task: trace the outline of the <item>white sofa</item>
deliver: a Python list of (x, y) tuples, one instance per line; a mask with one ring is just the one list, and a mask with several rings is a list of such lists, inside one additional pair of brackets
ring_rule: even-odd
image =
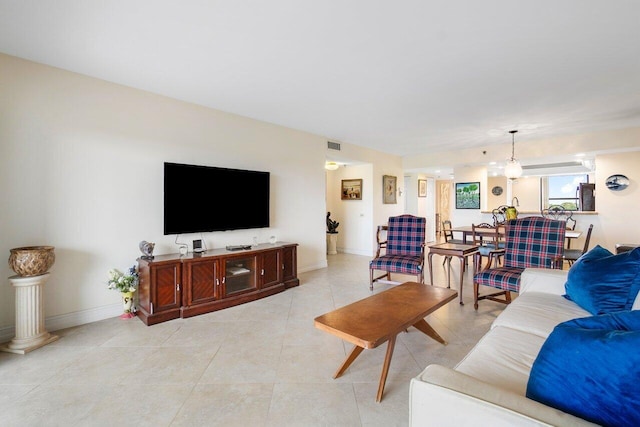
[[(489, 332), (484, 336), (454, 369), (438, 365), (430, 365), (419, 375), (410, 381), (410, 425), (415, 426), (538, 426), (542, 425), (561, 426), (574, 426), (595, 425), (582, 419), (545, 405), (525, 397), (530, 370), (546, 338), (557, 324), (577, 317), (589, 317), (590, 313), (561, 296), (565, 294), (566, 270), (537, 269), (526, 269), (521, 278), (520, 293), (494, 321)], [(640, 294), (632, 307), (636, 310), (640, 305)]]

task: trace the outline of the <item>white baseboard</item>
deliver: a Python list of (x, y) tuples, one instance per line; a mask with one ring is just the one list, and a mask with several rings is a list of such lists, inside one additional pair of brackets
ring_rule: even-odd
[[(96, 308), (50, 317), (45, 319), (45, 329), (49, 332), (64, 329), (110, 318), (118, 316), (122, 313), (122, 302)], [(5, 342), (9, 341), (15, 337), (15, 325), (0, 329), (0, 342)]]
[(370, 251), (346, 248), (337, 247), (339, 253), (358, 255), (370, 257), (373, 257), (373, 255)]
[(323, 262), (319, 262), (321, 263), (311, 265), (303, 266), (298, 266), (298, 273), (302, 273), (320, 269), (328, 267), (328, 264), (326, 260)]
[[(66, 314), (45, 318), (45, 329), (49, 332), (64, 329), (110, 318), (118, 316), (122, 313), (122, 302), (95, 308)], [(0, 343), (8, 342), (15, 337), (15, 326), (0, 328)], [(328, 267), (327, 261), (313, 265), (309, 265), (299, 269), (298, 272), (306, 272)]]

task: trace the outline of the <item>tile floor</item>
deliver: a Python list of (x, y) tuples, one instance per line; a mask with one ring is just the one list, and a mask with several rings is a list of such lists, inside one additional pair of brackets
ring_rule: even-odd
[[(477, 312), (473, 309), (471, 271), (466, 272), (463, 307), (454, 301), (426, 318), (448, 343), (445, 347), (413, 328), (398, 337), (382, 402), (376, 403), (375, 398), (386, 346), (364, 351), (340, 379), (333, 380), (332, 376), (352, 346), (329, 334), (315, 329), (313, 319), (317, 316), (370, 295), (368, 284), (368, 257), (339, 254), (328, 256), (329, 268), (300, 274), (301, 285), (265, 299), (187, 319), (179, 319), (147, 327), (139, 319), (123, 320), (115, 318), (55, 332), (59, 340), (24, 356), (0, 352), (0, 426), (112, 426), (116, 425), (159, 426), (407, 426), (409, 381), (431, 362), (453, 367), (489, 328), (490, 324), (504, 308), (500, 303), (483, 302)], [(434, 256), (434, 280), (439, 286), (446, 283), (442, 257)], [(382, 291), (393, 285), (376, 283), (374, 292)], [(454, 261), (454, 275), (457, 279), (458, 264)]]

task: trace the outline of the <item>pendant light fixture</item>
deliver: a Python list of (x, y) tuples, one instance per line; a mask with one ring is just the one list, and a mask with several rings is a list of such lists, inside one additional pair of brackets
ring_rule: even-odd
[(518, 178), (522, 175), (522, 167), (519, 162), (515, 159), (514, 154), (515, 134), (519, 131), (515, 130), (508, 131), (512, 134), (512, 154), (511, 158), (507, 163), (504, 170), (504, 173), (507, 178), (511, 180), (514, 180)]

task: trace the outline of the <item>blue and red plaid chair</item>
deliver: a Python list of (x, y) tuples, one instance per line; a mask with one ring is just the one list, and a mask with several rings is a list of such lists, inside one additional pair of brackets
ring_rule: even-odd
[[(511, 292), (519, 292), (520, 276), (526, 267), (562, 269), (562, 264), (566, 225), (565, 221), (554, 220), (540, 217), (525, 217), (508, 221), (506, 225), (505, 246), (502, 265), (492, 268), (488, 267), (474, 275), (474, 308), (477, 309), (479, 300), (487, 299), (507, 304), (511, 302)], [(501, 291), (479, 296), (479, 289), (481, 285), (499, 289)], [(504, 299), (496, 298), (504, 294)]]
[[(418, 217), (411, 215), (401, 215), (389, 218), (388, 226), (379, 226), (377, 234), (378, 247), (374, 258), (370, 263), (370, 289), (373, 290), (373, 282), (385, 277), (391, 281), (391, 272), (418, 276), (419, 283), (424, 283), (424, 261), (426, 221), (425, 217)], [(381, 231), (386, 228), (386, 241), (380, 241)], [(383, 275), (374, 278), (374, 270), (385, 271)], [(381, 256), (381, 249), (385, 249), (385, 253)]]

